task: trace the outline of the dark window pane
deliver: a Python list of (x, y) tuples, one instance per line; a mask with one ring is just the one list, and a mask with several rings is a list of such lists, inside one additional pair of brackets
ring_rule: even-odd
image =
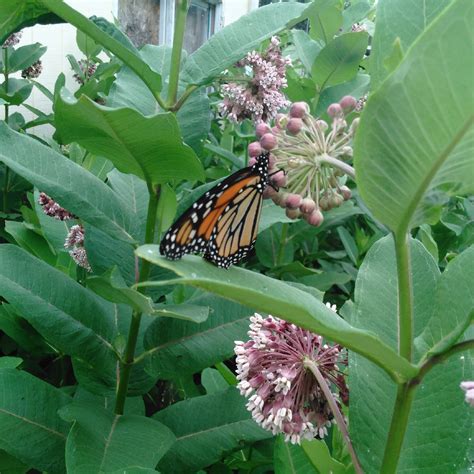
[(192, 4), (189, 9), (186, 24), (184, 40), (184, 49), (189, 53), (191, 53), (200, 47), (207, 39), (209, 35), (209, 6), (204, 7)]

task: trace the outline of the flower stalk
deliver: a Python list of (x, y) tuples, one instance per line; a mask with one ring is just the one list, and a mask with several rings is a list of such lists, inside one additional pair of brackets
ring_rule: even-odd
[(303, 363), (305, 367), (309, 369), (315, 377), (321, 389), (324, 394), (333, 414), (337, 424), (341, 432), (351, 457), (354, 468), (357, 474), (362, 474), (363, 472), (350, 438), (346, 423), (339, 407), (325, 379), (321, 373), (316, 363), (312, 360), (306, 357)]

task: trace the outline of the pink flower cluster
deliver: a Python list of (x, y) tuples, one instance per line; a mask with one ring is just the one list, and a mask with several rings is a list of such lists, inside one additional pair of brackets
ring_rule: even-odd
[(22, 70), (21, 75), (22, 78), (33, 79), (35, 79), (39, 77), (42, 72), (43, 68), (41, 60), (38, 60), (26, 69)]
[(20, 42), (22, 36), (22, 32), (20, 31), (10, 35), (4, 42), (2, 45), (3, 50), (4, 49), (15, 46)]
[(78, 61), (78, 64), (81, 70), (84, 77), (82, 77), (78, 74), (77, 73), (73, 74), (73, 77), (76, 81), (77, 82), (82, 85), (85, 83), (84, 78), (85, 77), (87, 81), (95, 72), (97, 67), (96, 64), (95, 64), (83, 59), (82, 59)]
[(281, 53), (280, 42), (277, 37), (272, 37), (269, 47), (263, 55), (253, 51), (247, 54), (245, 58), (237, 63), (237, 66), (253, 72), (252, 77), (246, 76), (242, 84), (231, 82), (220, 87), (224, 99), (220, 107), (222, 115), (235, 122), (241, 121), (247, 118), (251, 119), (255, 122), (266, 121), (274, 117), (281, 108), (286, 107), (289, 103), (281, 91), (287, 85), (286, 76), (286, 68), (291, 62), (289, 58), (284, 58)]
[(327, 113), (331, 121), (330, 123), (310, 115), (308, 103), (300, 102), (292, 104), (288, 114), (278, 114), (273, 127), (261, 122), (256, 127), (256, 134), (259, 140), (249, 144), (248, 150), (250, 158), (249, 165), (253, 164), (257, 156), (265, 150), (271, 151), (269, 172), (273, 186), (267, 186), (264, 197), (270, 198), (278, 205), (286, 209), (287, 216), (293, 219), (304, 218), (310, 225), (317, 226), (321, 225), (324, 219), (322, 212), (339, 206), (351, 197), (351, 191), (344, 183), (344, 176), (347, 169), (353, 172), (353, 168), (345, 163), (352, 158), (352, 142), (359, 120), (355, 118), (348, 124), (347, 116), (355, 110), (357, 103), (355, 97), (345, 96), (339, 102), (329, 105)]
[(45, 193), (41, 192), (38, 199), (39, 204), (41, 205), (45, 214), (59, 220), (66, 220), (78, 218), (75, 215), (63, 208), (49, 196)]
[(286, 442), (300, 443), (302, 439), (322, 438), (327, 435), (327, 428), (331, 426), (333, 417), (330, 407), (316, 379), (304, 364), (306, 359), (314, 361), (330, 387), (335, 387), (337, 391), (334, 395), (347, 403), (348, 391), (343, 375), (336, 364), (341, 363), (341, 346), (324, 344), (322, 337), (273, 316), (263, 317), (258, 313), (250, 318), (249, 342), (235, 341), (238, 385), (241, 394), (248, 398), (247, 409), (252, 412), (252, 416), (259, 425), (275, 434), (284, 433)]

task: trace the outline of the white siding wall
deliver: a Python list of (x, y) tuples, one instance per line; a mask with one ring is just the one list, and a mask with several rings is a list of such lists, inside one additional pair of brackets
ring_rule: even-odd
[[(76, 45), (76, 29), (68, 24), (60, 24), (56, 25), (37, 25), (33, 27), (24, 29), (20, 45), (30, 44), (38, 41), (48, 48), (42, 59), (43, 71), (38, 80), (49, 89), (53, 89), (57, 77), (62, 71), (66, 76), (66, 86), (73, 91), (78, 87), (73, 78), (69, 62), (65, 55), (72, 54), (79, 59), (82, 55)], [(68, 4), (86, 16), (96, 15), (112, 21), (117, 17), (118, 0), (66, 0)], [(258, 6), (258, 0), (223, 0), (221, 8), (224, 26), (236, 20), (245, 13)], [(51, 102), (35, 87), (27, 103), (46, 113), (51, 112)], [(11, 112), (20, 111), (28, 120), (36, 117), (22, 107), (11, 107)], [(51, 127), (44, 126), (35, 128), (35, 133), (48, 135)], [(0, 114), (4, 114), (2, 108)]]

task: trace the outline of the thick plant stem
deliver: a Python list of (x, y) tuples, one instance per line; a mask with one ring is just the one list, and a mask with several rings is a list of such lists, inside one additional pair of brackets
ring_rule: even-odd
[(175, 19), (170, 71), (168, 90), (167, 101), (168, 107), (171, 108), (176, 103), (177, 97), (182, 49), (183, 45), (187, 13), (189, 5), (189, 0), (176, 0)]
[(399, 354), (410, 362), (412, 361), (413, 327), (413, 291), (411, 275), (411, 264), (410, 255), (409, 236), (406, 232), (399, 235), (395, 235), (395, 244), (398, 284), (398, 325), (399, 331), (398, 338)]
[[(120, 415), (123, 414), (130, 376), (134, 362), (135, 352), (141, 320), (142, 313), (138, 311), (134, 311), (132, 315), (125, 352), (120, 364), (120, 372), (116, 396), (115, 413)], [(146, 225), (145, 243), (153, 243), (155, 234), (157, 210), (159, 198), (159, 188), (154, 189), (150, 187), (149, 192), (149, 201)], [(147, 280), (149, 276), (151, 265), (149, 261), (143, 261), (138, 278), (138, 282), (142, 282)]]
[(398, 386), (397, 394), (391, 422), (386, 444), (381, 471), (385, 474), (389, 474), (396, 473), (398, 463), (409, 419), (411, 408), (415, 393), (416, 387), (408, 384), (403, 384)]
[[(410, 257), (409, 234), (404, 231), (394, 235), (398, 283), (398, 347), (399, 355), (412, 362), (413, 331), (413, 288), (411, 276), (411, 262)], [(397, 394), (382, 464), (382, 473), (395, 473), (398, 463), (408, 423), (416, 386), (407, 383), (398, 385)]]
[[(4, 174), (4, 180), (2, 198), (2, 209), (5, 214), (8, 210), (8, 192), (10, 176), (10, 171), (7, 165), (5, 163)], [(4, 77), (4, 85), (5, 93), (8, 94), (9, 80), (9, 75), (8, 70), (9, 66), (8, 61), (8, 48), (2, 49), (3, 53)], [(8, 125), (9, 119), (9, 104), (4, 104), (4, 120)]]
[(308, 368), (314, 375), (329, 405), (338, 426), (342, 434), (352, 460), (353, 466), (357, 474), (363, 473), (363, 471), (352, 444), (344, 418), (330, 389), (324, 377), (321, 373), (316, 363), (310, 359), (304, 359), (304, 366)]

